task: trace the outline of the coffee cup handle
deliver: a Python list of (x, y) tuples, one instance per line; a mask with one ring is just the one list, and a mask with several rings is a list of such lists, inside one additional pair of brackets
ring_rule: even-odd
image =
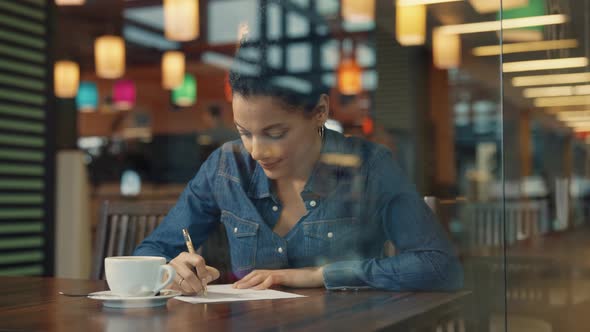
[(174, 280), (176, 273), (175, 269), (172, 266), (168, 265), (161, 265), (160, 268), (160, 276), (159, 280), (163, 279), (162, 278), (164, 273), (166, 272), (168, 276), (166, 280), (163, 282), (158, 284), (154, 290), (156, 294), (160, 291), (165, 287), (169, 285)]

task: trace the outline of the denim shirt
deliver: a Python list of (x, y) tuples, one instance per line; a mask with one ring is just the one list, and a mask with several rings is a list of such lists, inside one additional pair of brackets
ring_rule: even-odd
[[(281, 213), (282, 206), (274, 189), (273, 182), (267, 178), (261, 166), (248, 154), (240, 140), (228, 142), (212, 154), (189, 183), (174, 206), (162, 222), (135, 250), (134, 255), (164, 256), (169, 261), (185, 249), (181, 228), (188, 228), (195, 246), (199, 246), (219, 221), (225, 226), (230, 248), (232, 271), (239, 279), (254, 269), (278, 269), (323, 266), (324, 286), (329, 289), (361, 288), (366, 287), (394, 290), (454, 290), (462, 287), (463, 279), (462, 268), (444, 231), (413, 185), (407, 180), (387, 149), (382, 146), (355, 137), (345, 137), (337, 132), (325, 130), (320, 160), (316, 164), (301, 194), (307, 212), (286, 235), (280, 236), (272, 231)], [(382, 255), (385, 240), (393, 241), (397, 254), (389, 258)]]

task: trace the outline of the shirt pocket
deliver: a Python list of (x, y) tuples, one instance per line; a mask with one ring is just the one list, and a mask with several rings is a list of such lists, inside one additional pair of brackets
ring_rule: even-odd
[(232, 269), (235, 272), (252, 269), (255, 265), (259, 225), (254, 222), (240, 218), (231, 213), (226, 211), (222, 211), (221, 220), (225, 227), (230, 248), (230, 253)]
[(360, 230), (360, 224), (357, 218), (349, 217), (351, 218), (343, 218), (324, 220), (303, 222), (303, 228), (306, 256), (313, 256), (330, 258), (334, 259), (340, 257), (348, 256), (358, 248)]

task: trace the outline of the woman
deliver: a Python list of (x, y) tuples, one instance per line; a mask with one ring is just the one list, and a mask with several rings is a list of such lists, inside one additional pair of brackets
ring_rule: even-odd
[[(234, 122), (242, 139), (226, 143), (212, 154), (189, 183), (176, 204), (158, 228), (136, 248), (135, 255), (165, 256), (178, 273), (173, 287), (187, 294), (201, 293), (204, 285), (220, 277), (215, 267), (208, 267), (202, 256), (186, 253), (181, 229), (188, 228), (196, 248), (206, 239), (208, 234), (220, 221), (225, 226), (229, 243), (233, 273), (240, 279), (233, 287), (265, 289), (277, 284), (292, 287), (322, 287), (337, 289), (370, 287), (393, 290), (455, 290), (462, 287), (463, 277), (461, 267), (443, 230), (412, 184), (407, 181), (388, 150), (383, 147), (358, 138), (347, 137), (324, 128), (329, 112), (329, 97), (319, 92), (287, 89), (283, 79), (269, 74), (247, 75), (233, 69), (229, 78), (233, 93)], [(397, 255), (383, 258), (383, 244), (387, 239), (395, 244)]]

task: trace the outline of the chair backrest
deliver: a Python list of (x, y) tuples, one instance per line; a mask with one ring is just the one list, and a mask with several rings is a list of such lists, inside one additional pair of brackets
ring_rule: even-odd
[(535, 200), (533, 201), (515, 201), (483, 203), (484, 202), (473, 202), (465, 206), (462, 218), (468, 231), (469, 243), (470, 249), (485, 247), (501, 247), (505, 244), (512, 245), (519, 241), (528, 239), (542, 235), (548, 232), (550, 227), (549, 221), (547, 200)]
[(96, 280), (104, 278), (104, 258), (111, 256), (122, 256), (131, 255), (137, 245), (156, 228), (174, 204), (174, 202), (115, 202), (105, 201), (100, 209), (99, 224), (96, 233), (91, 278)]
[[(135, 202), (115, 202), (105, 201), (101, 207), (99, 223), (96, 236), (91, 279), (104, 279), (104, 257), (119, 256), (131, 255), (138, 244), (156, 228), (174, 205), (174, 202), (151, 201)], [(229, 248), (227, 237), (223, 224), (219, 223), (216, 227), (210, 231), (205, 242), (196, 251), (205, 258), (206, 264), (215, 267), (220, 271), (221, 275), (219, 282), (232, 282), (236, 280), (231, 273), (231, 266)]]

